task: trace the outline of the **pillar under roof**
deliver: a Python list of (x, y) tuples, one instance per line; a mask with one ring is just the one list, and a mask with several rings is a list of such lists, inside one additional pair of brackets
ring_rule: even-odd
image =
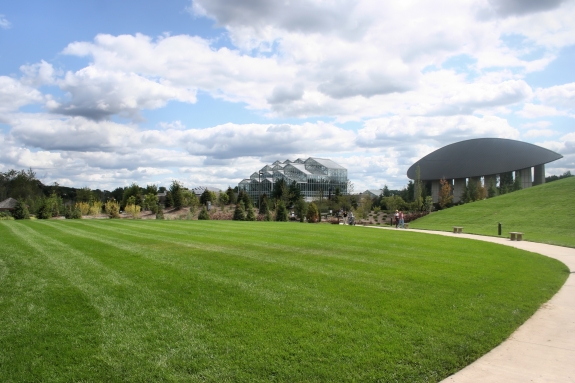
[(540, 185), (545, 183), (545, 164), (541, 164), (534, 167), (534, 173), (533, 186)]

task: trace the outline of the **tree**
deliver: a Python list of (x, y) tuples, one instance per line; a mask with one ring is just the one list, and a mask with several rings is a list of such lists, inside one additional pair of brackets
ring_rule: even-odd
[(513, 176), (512, 172), (504, 172), (506, 173), (501, 173), (499, 176), (499, 194), (505, 194), (512, 190), (513, 190)]
[(246, 211), (246, 221), (256, 221), (257, 218), (255, 212), (253, 205), (250, 202), (247, 206)]
[(240, 201), (240, 202), (236, 204), (236, 208), (234, 212), (233, 219), (234, 220), (240, 221), (244, 221), (245, 219), (245, 212), (244, 205), (242, 201)]
[(319, 211), (316, 204), (312, 202), (308, 205), (307, 214), (307, 221), (310, 223), (314, 223), (319, 222)]
[(277, 180), (276, 180), (273, 185), (272, 194), (271, 194), (273, 199), (278, 200), (287, 200), (288, 194), (288, 188), (284, 179), (282, 178)]
[(451, 205), (452, 201), (453, 201), (452, 188), (450, 183), (448, 182), (443, 178), (440, 180), (439, 203), (439, 204), (442, 209)]
[(288, 220), (288, 214), (287, 209), (283, 201), (279, 199), (279, 201), (276, 208), (276, 216), (275, 220), (281, 222), (287, 222)]
[(212, 195), (207, 188), (206, 188), (200, 197), (200, 204), (203, 205), (207, 205), (208, 202), (213, 202), (213, 197)]
[(288, 198), (289, 206), (292, 206), (300, 199), (301, 195), (301, 191), (296, 181), (293, 181), (290, 185), (288, 191)]
[(91, 189), (86, 186), (82, 188), (77, 190), (76, 191), (76, 202), (89, 202), (92, 197), (93, 199), (93, 195)]
[(172, 199), (173, 203), (173, 207), (177, 210), (181, 209), (183, 206), (183, 195), (182, 191), (183, 187), (181, 183), (175, 180), (173, 180), (171, 185), (170, 188), (170, 192)]
[(426, 196), (424, 204), (424, 209), (427, 213), (431, 213), (431, 212), (433, 209), (433, 200), (431, 196)]
[(145, 210), (149, 210), (153, 213), (156, 214), (158, 210), (159, 203), (159, 199), (157, 195), (157, 193), (150, 193), (145, 196), (144, 201), (144, 205), (147, 209)]
[(487, 192), (487, 196), (488, 198), (492, 198), (496, 196), (497, 194), (497, 189), (493, 180), (493, 178), (490, 178)]
[(106, 202), (105, 207), (106, 214), (111, 218), (119, 218), (120, 205), (113, 197)]
[(122, 198), (121, 207), (124, 208), (127, 204), (127, 202), (130, 197), (134, 197), (134, 204), (137, 205), (142, 206), (143, 203), (142, 198), (142, 188), (139, 187), (136, 183), (132, 183), (131, 185), (124, 189), (123, 197)]
[(263, 194), (260, 199), (259, 208), (258, 214), (266, 214), (269, 210), (268, 202), (269, 204), (269, 202), (266, 194)]
[(387, 185), (384, 185), (382, 193), (383, 198), (384, 197), (390, 197), (392, 195)]
[(295, 214), (297, 215), (300, 221), (300, 222), (304, 222), (308, 207), (307, 204), (303, 198), (304, 197), (300, 197), (296, 202), (294, 205)]
[(59, 197), (53, 192), (49, 197), (43, 197), (39, 208), (37, 214), (37, 218), (42, 219), (47, 219), (58, 216), (60, 211), (61, 202), (61, 198)]
[(423, 205), (423, 187), (422, 182), (420, 178), (420, 169), (419, 164), (416, 168), (415, 180), (414, 185), (414, 198), (413, 200), (415, 203), (417, 210), (421, 210), (421, 209)]
[(28, 209), (26, 205), (23, 201), (22, 199), (18, 199), (13, 212), (12, 211), (12, 215), (16, 220), (25, 219), (29, 219), (30, 215)]
[(513, 189), (511, 190), (516, 191), (521, 190), (522, 188), (521, 176), (518, 174), (517, 173), (515, 179), (513, 183)]
[(206, 207), (204, 205), (198, 216), (198, 220), (210, 220), (210, 217)]
[(229, 196), (228, 194), (224, 192), (220, 192), (219, 197), (219, 202), (223, 207), (223, 205), (227, 205), (229, 202)]
[(237, 202), (236, 195), (234, 191), (231, 187), (228, 187), (227, 191), (226, 189), (226, 194), (228, 195), (229, 199), (229, 204), (234, 204)]

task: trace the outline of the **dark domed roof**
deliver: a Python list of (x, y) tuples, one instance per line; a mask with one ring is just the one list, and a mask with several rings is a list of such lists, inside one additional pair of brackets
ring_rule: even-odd
[(422, 158), (410, 167), (407, 172), (407, 176), (411, 179), (415, 179), (416, 167), (420, 166), (420, 180), (431, 180), (475, 177), (503, 173), (518, 170), (551, 162), (564, 157), (557, 153), (539, 146), (515, 140), (495, 138), (482, 138), (463, 141), (448, 145), (433, 152)]

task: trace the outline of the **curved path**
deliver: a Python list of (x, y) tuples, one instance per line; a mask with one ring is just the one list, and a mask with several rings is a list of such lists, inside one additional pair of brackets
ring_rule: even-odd
[[(474, 362), (443, 381), (443, 383), (516, 382), (537, 382), (546, 383), (575, 382), (575, 249), (524, 241), (517, 242), (504, 238), (424, 230), (408, 229), (416, 232), (472, 239), (502, 244), (537, 253), (556, 259), (566, 264), (571, 273), (565, 283), (558, 292), (506, 340), (498, 346)], [(395, 230), (391, 228), (373, 227), (382, 229)]]

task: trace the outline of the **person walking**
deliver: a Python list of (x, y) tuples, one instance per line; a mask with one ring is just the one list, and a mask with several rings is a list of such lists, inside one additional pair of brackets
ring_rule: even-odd
[(399, 227), (405, 229), (404, 222), (404, 213), (401, 211), (400, 210), (398, 215), (399, 221)]
[(398, 228), (399, 224), (399, 214), (397, 209), (394, 215), (395, 225), (396, 229)]

